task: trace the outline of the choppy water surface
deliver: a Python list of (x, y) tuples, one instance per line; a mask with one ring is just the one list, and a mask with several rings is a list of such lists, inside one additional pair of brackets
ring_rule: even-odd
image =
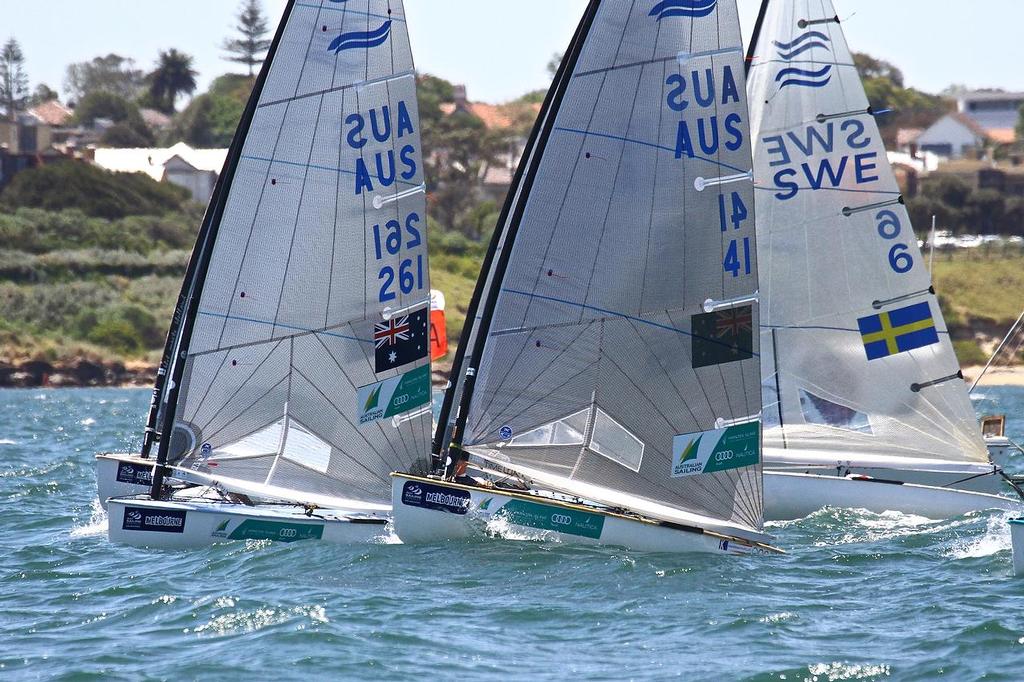
[[(424, 547), (235, 543), (182, 554), (108, 545), (95, 491), (92, 454), (127, 447), (138, 439), (149, 394), (143, 390), (0, 391), (0, 679), (79, 678), (253, 679), (492, 678), (853, 680), (858, 679), (1021, 679), (1024, 675), (1024, 580), (1012, 579), (1008, 534), (1002, 514), (980, 514), (939, 523), (906, 515), (826, 512), (772, 529), (789, 554), (781, 558), (702, 558), (530, 543), (467, 542)], [(978, 410), (1010, 413), (1009, 434), (1024, 440), (1024, 389), (987, 389)]]

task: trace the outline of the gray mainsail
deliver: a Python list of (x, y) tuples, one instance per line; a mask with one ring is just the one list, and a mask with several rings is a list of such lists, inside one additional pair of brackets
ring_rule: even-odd
[(740, 32), (735, 2), (719, 0), (674, 0), (625, 3), (593, 0), (577, 44), (568, 54), (523, 177), (514, 189), (498, 236), (494, 269), (481, 275), (485, 308), (470, 332), (477, 348), (467, 357), (455, 390), (467, 390), (456, 439), (470, 451), (536, 473), (567, 491), (604, 489), (661, 506), (759, 529), (762, 520), (759, 432), (760, 400), (756, 297), (757, 279), (750, 150)]
[(749, 86), (753, 120), (757, 221), (762, 298), (765, 446), (823, 453), (848, 459), (855, 454), (984, 463), (988, 458), (950, 339), (872, 111), (831, 0), (769, 2), (760, 36), (753, 47)]
[(198, 258), (205, 258), (189, 288), (189, 312), (177, 338), (177, 360), (163, 410), (164, 426), (173, 419), (173, 434), (161, 443), (163, 458), (209, 474), (308, 493), (377, 502), (390, 501), (389, 472), (410, 467), (428, 455), (430, 442), (429, 293), (424, 182), (414, 68), (401, 0), (291, 0), (236, 143), (212, 210), (216, 221)]

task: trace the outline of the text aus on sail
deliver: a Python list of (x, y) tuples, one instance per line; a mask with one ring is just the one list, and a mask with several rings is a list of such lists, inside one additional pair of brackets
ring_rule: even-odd
[[(680, 116), (676, 129), (675, 158), (702, 159), (713, 162), (722, 149), (732, 152), (738, 152), (744, 146), (743, 92), (738, 86), (731, 65), (723, 64), (717, 67), (695, 68), (667, 76), (665, 104), (669, 115)], [(734, 277), (751, 276), (752, 251), (748, 220), (750, 214), (740, 192), (733, 191), (726, 193), (720, 192), (718, 197), (721, 232), (730, 234), (723, 263), (723, 271)], [(749, 172), (739, 168), (721, 167), (723, 174), (739, 173), (719, 180), (723, 181), (749, 178)], [(739, 110), (720, 115), (719, 108), (734, 107)]]
[[(344, 123), (344, 138), (347, 145), (358, 154), (354, 177), (354, 192), (356, 196), (371, 195), (403, 183), (410, 187), (418, 172), (415, 123), (406, 100), (399, 100), (395, 106), (386, 105), (346, 116)], [(414, 210), (382, 223), (376, 223), (371, 225), (373, 253), (380, 266), (378, 276), (380, 304), (396, 300), (399, 294), (405, 295), (425, 289), (425, 265), (422, 247), (425, 243), (422, 233), (423, 218)], [(397, 267), (384, 261), (395, 257), (399, 260)], [(420, 253), (412, 256), (413, 249), (418, 249)]]

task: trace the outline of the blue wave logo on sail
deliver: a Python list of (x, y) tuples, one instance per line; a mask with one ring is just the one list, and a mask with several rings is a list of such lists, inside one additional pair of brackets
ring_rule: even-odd
[(718, 0), (663, 0), (656, 4), (648, 16), (657, 17), (658, 21), (671, 17), (680, 17), (697, 18), (709, 16), (716, 9)]
[(778, 53), (781, 58), (786, 61), (791, 61), (801, 54), (816, 48), (821, 48), (827, 51), (832, 51), (828, 44), (832, 40), (826, 35), (818, 31), (809, 31), (798, 37), (789, 43), (784, 43), (777, 41), (773, 41), (774, 45), (778, 48)]
[(833, 65), (828, 64), (817, 70), (807, 69), (803, 69), (795, 67), (788, 67), (781, 70), (776, 76), (775, 81), (780, 83), (780, 89), (790, 86), (796, 86), (816, 88), (820, 88), (825, 86), (830, 82)]
[(388, 20), (380, 27), (373, 31), (344, 33), (333, 40), (327, 49), (338, 55), (341, 51), (356, 49), (370, 49), (382, 45), (390, 37), (392, 21)]

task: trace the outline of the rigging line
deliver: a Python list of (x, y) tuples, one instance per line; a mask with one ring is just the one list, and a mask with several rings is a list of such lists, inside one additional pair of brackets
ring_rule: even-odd
[[(265, 358), (259, 362), (246, 379), (240, 383), (233, 393), (225, 400), (218, 410), (211, 415), (207, 421), (200, 426), (200, 431), (205, 431), (209, 426), (231, 402), (246, 386), (256, 375), (262, 367), (279, 349), (283, 341), (278, 341), (268, 352)], [(193, 418), (199, 417), (197, 411), (193, 416)]]
[[(624, 142), (677, 154), (678, 150), (674, 148), (641, 140), (638, 140), (616, 135), (560, 126), (556, 126), (553, 130), (562, 132), (608, 139)], [(740, 173), (749, 173), (751, 169), (744, 169), (720, 162), (713, 159), (694, 154), (687, 154), (681, 161), (688, 159), (702, 161)]]
[(351, 326), (357, 322), (367, 322), (362, 318), (356, 320), (338, 323), (309, 331), (303, 330), (295, 334), (272, 337), (261, 340), (224, 346), (210, 350), (190, 353), (188, 357), (198, 358), (229, 351), (245, 349), (274, 343), (294, 338), (299, 338), (311, 334), (322, 334), (369, 343), (368, 340), (329, 334), (333, 330)]
[[(331, 332), (326, 329), (313, 329), (280, 323), (275, 324), (274, 322), (252, 318), (203, 311), (199, 311), (199, 315), (221, 318), (225, 320), (230, 320), (246, 322), (285, 329), (290, 329), (298, 332), (297, 334), (277, 339), (272, 339), (262, 342), (256, 342), (256, 344), (264, 343), (275, 340), (279, 340), (312, 334), (321, 334), (328, 336), (369, 344), (375, 343), (372, 339), (361, 339), (357, 337), (340, 334)], [(346, 326), (350, 323), (346, 323), (338, 326)]]
[(376, 85), (381, 83), (401, 80), (415, 75), (415, 71), (402, 71), (378, 78), (365, 80), (340, 86), (336, 86), (332, 85), (332, 87), (295, 96), (271, 101), (260, 104), (258, 108), (264, 108), (315, 97), (324, 97), (324, 96), (353, 89), (359, 89)]
[[(593, 311), (603, 313), (609, 317), (630, 320), (649, 326), (704, 341), (731, 348), (731, 345), (714, 339), (705, 337), (668, 325), (598, 307), (540, 294), (506, 288), (502, 288), (501, 292), (558, 303)], [(753, 354), (754, 357), (759, 357), (759, 354)], [(664, 312), (670, 317), (669, 311)]]
[(307, 2), (295, 2), (296, 6), (301, 7), (321, 10), (338, 11), (348, 14), (356, 14), (370, 18), (376, 18), (397, 21), (401, 23), (406, 23), (406, 17), (392, 14), (385, 15), (351, 9), (346, 6), (336, 7), (312, 4)]

